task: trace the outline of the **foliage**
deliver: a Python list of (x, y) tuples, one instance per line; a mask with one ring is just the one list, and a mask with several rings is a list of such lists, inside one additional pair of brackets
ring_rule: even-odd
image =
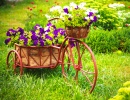
[(6, 0), (0, 0), (0, 6), (4, 5), (6, 2)]
[(123, 86), (124, 87), (121, 87), (118, 91), (117, 95), (110, 99), (108, 100), (130, 100), (130, 81), (128, 81), (124, 83)]
[(125, 28), (117, 30), (113, 30), (109, 31), (102, 30), (97, 28), (97, 30), (91, 29), (90, 33), (89, 33), (88, 37), (85, 41), (92, 49), (95, 52), (105, 53), (110, 52), (114, 52), (118, 50), (120, 50), (124, 52), (130, 52), (130, 28)]
[(30, 6), (26, 7), (28, 8), (26, 9), (28, 18), (27, 19), (25, 22), (25, 27), (23, 28), (27, 31), (31, 30), (32, 28), (33, 30), (33, 26), (37, 24), (39, 24), (43, 27), (46, 25), (47, 21), (46, 16), (45, 18), (44, 14), (46, 10), (46, 8), (45, 7), (41, 7), (37, 6), (38, 5), (34, 2), (30, 2)]
[[(123, 21), (127, 21), (122, 19), (126, 17), (125, 16), (119, 17), (118, 12), (121, 8), (122, 9), (124, 10), (123, 6), (121, 7), (118, 6), (120, 5), (124, 5), (122, 4), (116, 4), (114, 3), (118, 9), (119, 10), (115, 9), (114, 9), (110, 7), (109, 8), (109, 4), (110, 0), (108, 3), (108, 0), (94, 0), (96, 1), (92, 0), (88, 0), (84, 2), (86, 2), (88, 4), (85, 6), (90, 7), (94, 9), (98, 10), (98, 12), (100, 16), (99, 20), (95, 23), (93, 23), (93, 26), (100, 27), (101, 27), (105, 30), (119, 29), (117, 28), (119, 27), (123, 27), (123, 25), (125, 22)], [(85, 0), (78, 0), (80, 1), (76, 1), (79, 2), (83, 1)], [(112, 3), (111, 5), (113, 5)]]
[(39, 25), (34, 26), (34, 30), (32, 30), (28, 32), (24, 31), (25, 30), (19, 27), (16, 29), (9, 29), (6, 34), (9, 37), (5, 40), (5, 44), (10, 45), (8, 46), (13, 46), (14, 44), (15, 43), (16, 43), (27, 46), (40, 46), (53, 45), (60, 44), (64, 41), (65, 35), (65, 30), (61, 28), (58, 28), (58, 29), (53, 25), (49, 22), (45, 28), (43, 28)]
[(85, 5), (86, 7), (86, 3), (84, 2), (79, 3), (81, 4), (77, 4), (73, 2), (71, 2), (70, 5), (65, 6), (63, 7), (59, 6), (55, 6), (51, 8), (50, 7), (50, 11), (49, 14), (46, 14), (47, 19), (55, 18), (59, 18), (63, 21), (62, 22), (65, 26), (80, 27), (90, 26), (92, 23), (97, 21), (99, 16), (98, 14), (97, 16), (98, 11), (94, 9), (90, 8), (86, 8)]

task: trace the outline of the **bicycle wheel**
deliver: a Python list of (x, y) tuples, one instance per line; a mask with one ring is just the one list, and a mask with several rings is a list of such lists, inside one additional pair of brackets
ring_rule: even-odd
[(8, 53), (7, 58), (7, 62), (6, 63), (8, 68), (12, 68), (13, 69), (15, 74), (18, 74), (22, 75), (23, 74), (23, 70), (22, 61), (20, 56), (16, 50), (12, 50)]
[(97, 78), (97, 72), (98, 74), (97, 68), (96, 61), (94, 57), (94, 55), (91, 49), (83, 42), (77, 39), (72, 39), (70, 38), (68, 39), (69, 41), (68, 45), (65, 46), (63, 51), (62, 64), (62, 73), (64, 77), (68, 77), (69, 78), (74, 77), (75, 80), (78, 80), (78, 82), (81, 86), (82, 88), (86, 88), (88, 86), (90, 93), (92, 93), (92, 91), (93, 91), (96, 84)]

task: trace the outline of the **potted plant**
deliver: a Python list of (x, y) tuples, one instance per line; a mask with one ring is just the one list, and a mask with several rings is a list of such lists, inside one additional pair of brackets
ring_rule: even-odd
[(48, 19), (56, 17), (60, 18), (63, 21), (61, 21), (64, 25), (66, 29), (67, 35), (71, 37), (78, 38), (82, 38), (87, 37), (87, 33), (89, 32), (89, 28), (92, 23), (97, 21), (100, 16), (96, 14), (98, 13), (98, 11), (94, 9), (90, 8), (88, 8), (87, 9), (86, 4), (87, 3), (83, 2), (79, 4), (77, 4), (73, 2), (71, 2), (69, 6), (65, 6), (63, 7), (59, 6), (55, 6), (51, 8), (50, 7), (50, 11), (47, 15), (46, 13), (46, 16)]
[[(44, 28), (39, 25), (38, 24), (34, 26), (34, 30), (27, 32), (23, 29), (19, 27), (16, 29), (9, 29), (6, 34), (8, 38), (5, 40), (5, 44), (9, 46), (11, 46), (15, 45), (15, 49), (17, 53), (18, 53), (21, 58), (23, 66), (25, 67), (34, 68), (49, 67), (53, 68), (57, 62), (58, 60), (58, 53), (60, 45), (64, 40), (65, 36), (65, 30), (61, 28), (56, 28), (56, 26), (49, 22)], [(20, 63), (15, 57), (15, 63), (19, 64)]]

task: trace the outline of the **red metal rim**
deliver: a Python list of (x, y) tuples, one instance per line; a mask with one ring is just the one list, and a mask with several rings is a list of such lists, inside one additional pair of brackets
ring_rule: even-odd
[[(71, 47), (70, 48), (70, 44), (68, 44), (64, 49), (63, 53), (62, 62), (62, 72), (63, 76), (67, 77), (66, 76), (66, 75), (64, 67), (65, 63), (64, 62), (65, 56), (66, 48), (69, 47), (70, 56), (72, 57), (68, 57), (72, 60), (69, 62), (72, 62), (72, 64), (76, 72), (75, 71), (76, 74), (74, 78), (78, 80), (78, 72), (82, 71), (82, 66), (81, 68), (80, 61), (82, 59), (79, 58), (78, 62), (76, 65), (75, 60), (73, 55), (73, 51)], [(98, 72), (95, 58), (93, 53), (91, 49), (90, 50), (90, 46), (89, 48), (88, 45), (81, 41), (77, 39), (72, 38), (74, 39), (73, 40), (83, 45), (89, 53), (90, 53), (93, 64), (94, 69), (93, 70), (93, 74), (94, 72), (93, 76), (94, 75), (92, 83), (91, 81), (92, 84), (91, 85), (90, 92), (91, 94), (94, 89), (96, 84)], [(71, 39), (71, 37), (68, 37), (68, 39)], [(77, 47), (75, 47), (78, 49), (81, 49)]]

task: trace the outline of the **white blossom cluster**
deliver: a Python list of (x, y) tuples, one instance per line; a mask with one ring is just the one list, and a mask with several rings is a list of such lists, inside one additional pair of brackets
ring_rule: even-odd
[(109, 4), (109, 7), (112, 8), (116, 9), (117, 8), (124, 8), (126, 6), (124, 4), (114, 3), (113, 4)]

